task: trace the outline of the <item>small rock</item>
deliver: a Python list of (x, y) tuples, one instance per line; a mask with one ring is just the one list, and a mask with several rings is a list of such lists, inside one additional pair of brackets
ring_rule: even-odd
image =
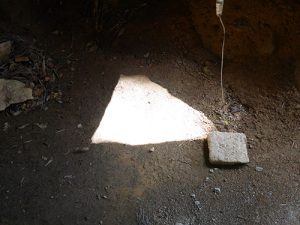
[(214, 169), (209, 169), (210, 174), (211, 173), (214, 173)]
[(198, 205), (196, 206), (200, 205), (200, 201), (195, 201), (194, 203), (196, 204), (194, 205)]
[(195, 201), (194, 204), (199, 208), (197, 209), (201, 209), (201, 205), (200, 201)]
[(216, 187), (216, 188), (213, 189), (213, 192), (217, 194), (221, 193), (221, 189)]
[(12, 80), (0, 79), (0, 111), (4, 110), (7, 107), (12, 104), (24, 102), (27, 100), (33, 99), (32, 93), (32, 89), (31, 88), (27, 88), (24, 83), (21, 82), (16, 80)]
[(256, 166), (255, 170), (258, 172), (262, 172), (263, 170), (263, 168), (258, 166)]
[(175, 225), (184, 225), (182, 223), (176, 222)]
[(148, 151), (150, 152), (154, 152), (155, 150), (155, 148), (153, 147)]
[(101, 196), (103, 199), (107, 199), (109, 198), (105, 195)]
[(82, 124), (78, 124), (77, 127), (78, 129), (82, 129), (83, 127), (83, 125)]
[(194, 194), (189, 195), (193, 198), (196, 198), (196, 195)]

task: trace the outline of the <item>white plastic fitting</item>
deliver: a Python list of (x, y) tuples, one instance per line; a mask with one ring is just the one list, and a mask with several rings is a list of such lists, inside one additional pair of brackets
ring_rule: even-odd
[(217, 16), (221, 16), (223, 12), (224, 0), (216, 0), (216, 14)]

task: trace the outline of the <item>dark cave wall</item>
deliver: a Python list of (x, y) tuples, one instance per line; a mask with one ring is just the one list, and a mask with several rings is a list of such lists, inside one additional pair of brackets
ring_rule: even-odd
[[(292, 64), (295, 69), (294, 76), (295, 81), (300, 91), (300, 5), (300, 1), (296, 0), (229, 0), (225, 0), (224, 12), (222, 17), (226, 27), (226, 35), (225, 58), (234, 61), (261, 60), (276, 58)], [(1, 27), (12, 26), (11, 24), (32, 24), (43, 20), (43, 24), (55, 24), (71, 22), (78, 20), (84, 17), (93, 17), (93, 11), (96, 0), (0, 0), (0, 32), (6, 29), (1, 29)], [(215, 1), (201, 0), (181, 0), (181, 4), (185, 4), (182, 8), (188, 5), (192, 23), (202, 42), (203, 46), (214, 54), (220, 57), (222, 38), (222, 30), (218, 19), (215, 13)], [(105, 6), (112, 10), (119, 8), (126, 9), (145, 2), (141, 0), (98, 0), (99, 4), (105, 3)], [(167, 1), (163, 4), (158, 4), (167, 7), (175, 7), (170, 0)], [(149, 1), (149, 4), (155, 4), (158, 0)], [(109, 17), (111, 14), (105, 14)]]
[[(285, 1), (285, 0), (250, 0), (246, 1), (236, 0), (225, 1), (223, 16), (222, 16), (226, 29), (226, 58), (235, 59), (260, 58), (277, 57), (290, 60), (295, 60), (299, 58), (300, 52), (300, 32), (299, 28), (300, 18), (300, 2), (292, 0)], [(215, 1), (199, 0), (189, 0), (192, 17), (195, 27), (205, 47), (212, 51), (215, 55), (220, 55), (220, 48), (223, 35), (219, 20), (215, 12)]]

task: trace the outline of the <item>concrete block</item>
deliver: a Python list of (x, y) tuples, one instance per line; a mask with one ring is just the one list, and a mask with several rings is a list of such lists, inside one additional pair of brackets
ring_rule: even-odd
[(241, 133), (236, 133), (222, 132), (214, 131), (216, 132), (211, 132), (208, 136), (209, 160), (211, 164), (218, 165), (228, 165), (241, 164), (248, 163), (249, 161), (247, 150), (247, 142), (245, 134)]

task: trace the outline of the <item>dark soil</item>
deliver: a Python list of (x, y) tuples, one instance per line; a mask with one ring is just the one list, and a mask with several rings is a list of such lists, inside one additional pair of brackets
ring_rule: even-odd
[[(50, 102), (46, 111), (37, 109), (14, 117), (0, 113), (0, 124), (9, 123), (8, 131), (0, 131), (0, 225), (33, 224), (110, 224), (142, 225), (163, 224), (169, 225), (224, 224), (261, 224), (300, 225), (300, 193), (299, 189), (300, 167), (300, 96), (293, 83), (293, 64), (273, 57), (236, 63), (228, 60), (225, 64), (224, 79), (227, 102), (227, 114), (221, 111), (221, 95), (219, 74), (220, 60), (203, 48), (199, 35), (194, 28), (188, 6), (180, 1), (152, 1), (144, 7), (135, 9), (124, 25), (124, 31), (118, 37), (105, 31), (95, 35), (92, 17), (78, 15), (72, 20), (60, 10), (36, 11), (29, 25), (10, 21), (3, 25), (2, 30), (36, 40), (39, 47), (52, 56), (61, 67), (60, 72), (63, 76), (59, 84), (63, 94), (63, 103)], [(133, 75), (140, 74), (149, 76), (151, 80), (168, 89), (172, 94), (206, 115), (222, 131), (244, 132), (247, 136), (250, 162), (247, 166), (214, 168), (207, 162), (207, 147), (205, 141), (187, 141), (135, 147), (117, 144), (90, 145), (90, 139), (100, 122), (120, 74)], [(74, 154), (75, 149), (90, 146), (90, 151)], [(98, 50), (90, 52), (87, 43), (96, 43)], [(47, 129), (40, 129), (34, 123), (47, 123)], [(220, 188), (220, 193), (215, 193), (214, 188)], [(22, 129), (18, 128), (25, 124), (30, 124)], [(76, 127), (82, 123), (82, 130)], [(154, 146), (154, 152), (148, 152)], [(236, 105), (241, 109), (236, 112)]]

